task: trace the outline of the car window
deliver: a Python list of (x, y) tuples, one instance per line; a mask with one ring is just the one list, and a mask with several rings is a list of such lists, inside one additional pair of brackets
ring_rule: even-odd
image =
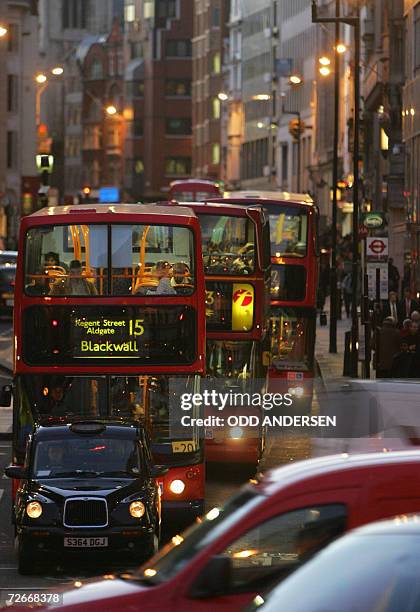
[(376, 535), (350, 535), (342, 538), (318, 555), (309, 563), (267, 593), (259, 594), (247, 609), (248, 612), (261, 608), (261, 612), (276, 612), (280, 609), (289, 612), (403, 612), (416, 612), (419, 608), (420, 585), (418, 579), (420, 558), (419, 537), (412, 534), (398, 535), (381, 533)]
[(287, 574), (344, 531), (346, 527), (347, 514), (346, 506), (339, 504), (307, 507), (281, 514), (276, 516), (245, 533), (226, 547), (222, 554), (230, 558), (231, 562), (231, 587), (233, 591), (253, 590), (273, 579)]

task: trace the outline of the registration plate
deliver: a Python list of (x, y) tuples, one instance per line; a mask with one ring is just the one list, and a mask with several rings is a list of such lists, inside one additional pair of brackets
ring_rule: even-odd
[(196, 448), (195, 442), (192, 440), (187, 440), (183, 441), (176, 441), (172, 442), (172, 452), (175, 453), (184, 453), (195, 452)]
[(108, 547), (108, 537), (64, 537), (64, 547), (81, 548), (85, 548)]

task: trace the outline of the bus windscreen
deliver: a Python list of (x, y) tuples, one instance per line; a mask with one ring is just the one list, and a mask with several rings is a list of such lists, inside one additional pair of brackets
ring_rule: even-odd
[(274, 257), (292, 257), (301, 258), (305, 257), (307, 252), (308, 230), (308, 215), (306, 211), (296, 206), (286, 205), (273, 205), (268, 206), (270, 229), (271, 255)]
[(166, 225), (112, 224), (34, 226), (27, 233), (25, 239), (25, 265), (24, 292), (31, 296), (83, 296), (92, 297), (96, 295), (119, 296), (129, 295), (148, 296), (183, 295), (193, 293), (195, 285), (193, 263), (194, 247), (193, 232), (187, 227)]

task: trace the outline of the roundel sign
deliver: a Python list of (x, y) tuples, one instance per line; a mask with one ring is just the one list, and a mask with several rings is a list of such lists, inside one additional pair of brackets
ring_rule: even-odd
[(252, 285), (245, 283), (234, 283), (232, 294), (232, 331), (248, 331), (252, 329), (253, 324), (254, 302), (254, 289)]
[(368, 256), (375, 257), (384, 257), (388, 255), (388, 238), (380, 237), (371, 237), (366, 240), (366, 252)]

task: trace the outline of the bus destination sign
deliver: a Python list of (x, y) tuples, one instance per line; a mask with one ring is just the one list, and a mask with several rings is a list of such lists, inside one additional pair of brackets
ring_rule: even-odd
[(143, 318), (126, 319), (121, 317), (114, 317), (110, 318), (105, 316), (89, 317), (73, 316), (71, 323), (73, 340), (72, 342), (74, 354), (76, 358), (93, 356), (97, 358), (118, 357), (131, 357), (139, 355), (140, 347), (140, 337), (144, 335), (145, 330)]

